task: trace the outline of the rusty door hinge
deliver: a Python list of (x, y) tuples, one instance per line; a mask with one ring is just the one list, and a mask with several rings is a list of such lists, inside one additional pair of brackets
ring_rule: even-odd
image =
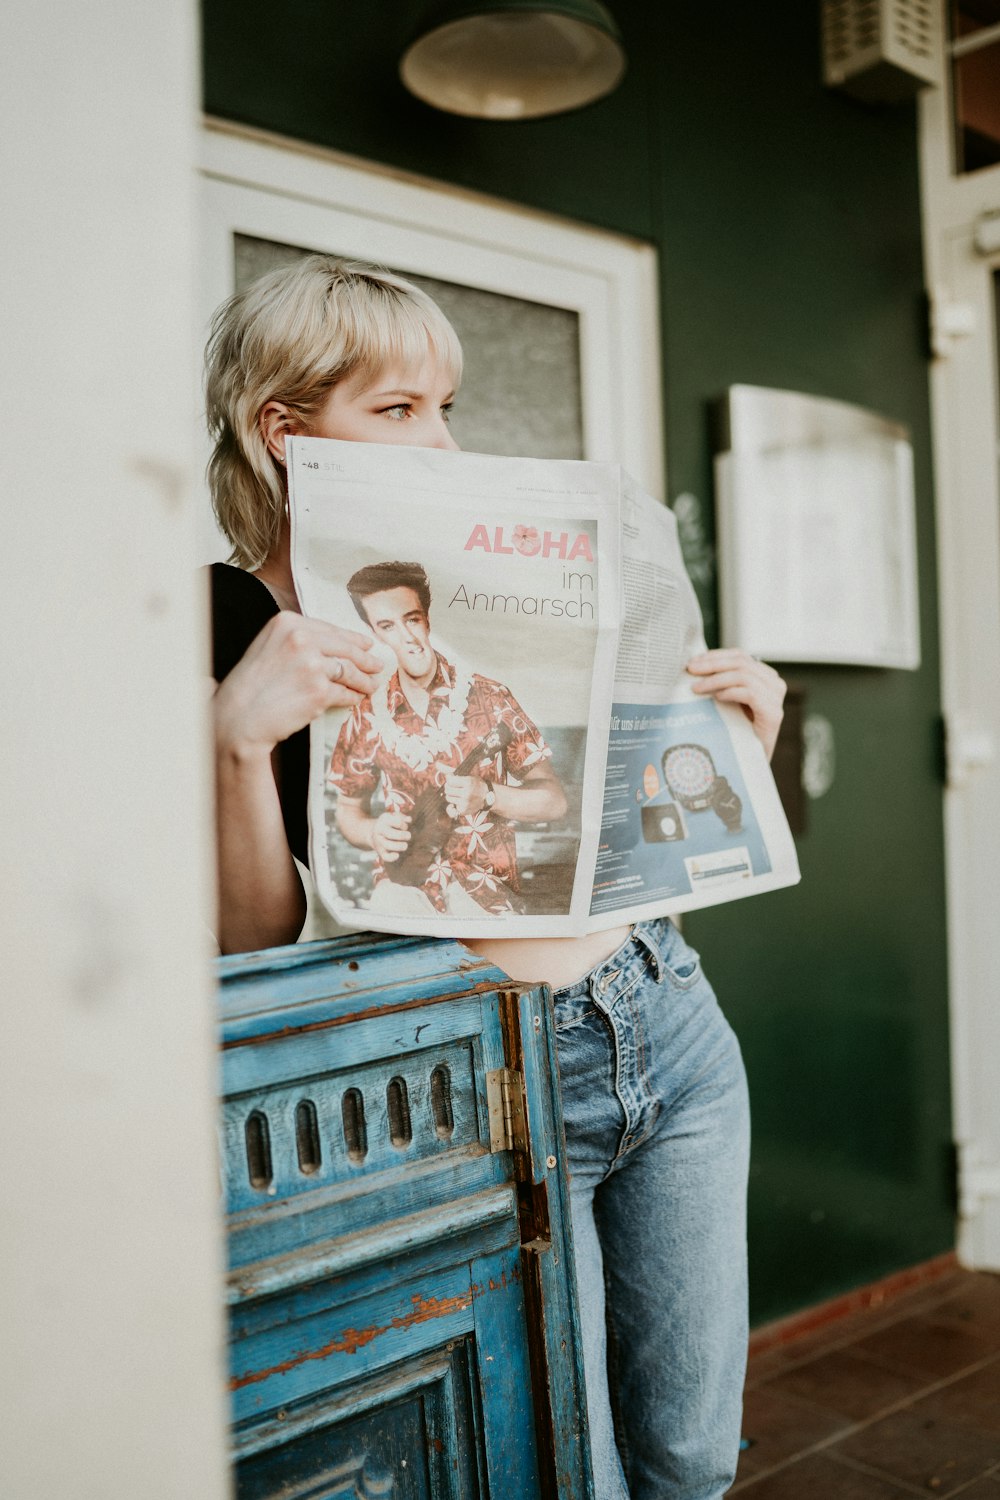
[(505, 1067), (488, 1071), (486, 1075), (487, 1096), (490, 1130), (491, 1152), (507, 1151), (528, 1152), (523, 1073), (510, 1068)]

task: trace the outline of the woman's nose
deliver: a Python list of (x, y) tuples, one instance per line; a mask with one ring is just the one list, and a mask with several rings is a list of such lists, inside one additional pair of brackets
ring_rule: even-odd
[(429, 437), (428, 446), (438, 449), (449, 451), (459, 451), (459, 445), (453, 436), (447, 423), (443, 418), (434, 423), (434, 428)]

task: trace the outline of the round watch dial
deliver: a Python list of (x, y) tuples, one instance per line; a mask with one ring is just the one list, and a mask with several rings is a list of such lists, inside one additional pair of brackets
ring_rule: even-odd
[(716, 778), (714, 763), (708, 751), (698, 745), (682, 744), (667, 750), (663, 760), (664, 776), (672, 795), (689, 799), (706, 797)]

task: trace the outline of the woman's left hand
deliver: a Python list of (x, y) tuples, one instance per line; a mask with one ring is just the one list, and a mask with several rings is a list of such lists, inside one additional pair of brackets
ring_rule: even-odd
[(715, 697), (720, 701), (738, 703), (750, 721), (770, 761), (782, 722), (786, 683), (773, 668), (739, 649), (722, 648), (704, 652), (688, 661), (686, 669), (695, 679), (693, 689), (696, 694)]

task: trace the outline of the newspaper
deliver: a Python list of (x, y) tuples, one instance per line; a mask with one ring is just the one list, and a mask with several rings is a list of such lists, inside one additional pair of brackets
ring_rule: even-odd
[(304, 613), (371, 636), (385, 667), (374, 692), (353, 708), (329, 711), (311, 729), (309, 806), (311, 867), (319, 896), (338, 923), (400, 933), (473, 937), (573, 936), (664, 914), (676, 914), (792, 884), (799, 878), (794, 846), (762, 748), (742, 710), (694, 694), (684, 664), (705, 647), (698, 601), (685, 572), (674, 517), (613, 464), (512, 458), (296, 437), (287, 444), (294, 579)]

